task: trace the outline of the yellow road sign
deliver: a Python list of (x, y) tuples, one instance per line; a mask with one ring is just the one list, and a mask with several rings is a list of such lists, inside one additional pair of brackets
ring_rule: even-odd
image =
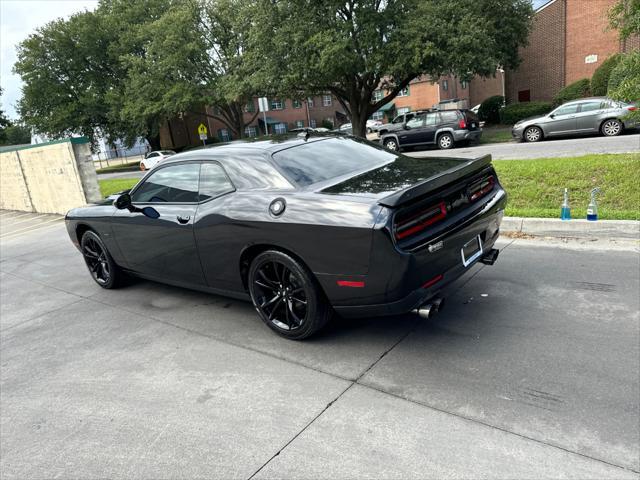
[(206, 126), (202, 123), (198, 126), (198, 131), (199, 135), (207, 135), (208, 131)]

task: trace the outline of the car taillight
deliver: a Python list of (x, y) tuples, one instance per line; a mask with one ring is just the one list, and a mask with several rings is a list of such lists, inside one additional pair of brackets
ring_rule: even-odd
[(494, 176), (489, 176), (476, 183), (469, 188), (468, 193), (468, 197), (471, 202), (473, 202), (479, 199), (492, 190), (493, 190), (495, 184), (495, 180)]
[(463, 119), (461, 119), (458, 125), (460, 129), (464, 129), (467, 128), (467, 125), (465, 120)]
[(636, 111), (638, 107), (634, 106), (630, 106), (626, 108), (630, 111)]
[(445, 202), (440, 202), (439, 204), (423, 210), (416, 214), (411, 216), (408, 218), (397, 221), (395, 228), (395, 235), (396, 239), (402, 239), (414, 234), (439, 221), (445, 218), (447, 214), (446, 206)]

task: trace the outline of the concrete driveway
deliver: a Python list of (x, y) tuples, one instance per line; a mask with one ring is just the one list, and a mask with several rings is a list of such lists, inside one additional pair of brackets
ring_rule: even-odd
[(280, 339), (264, 327), (249, 304), (139, 280), (120, 290), (106, 291), (92, 283), (59, 218), (46, 223), (12, 212), (0, 212), (0, 477), (5, 478), (513, 478), (638, 478), (640, 449), (639, 404), (640, 353), (639, 312), (640, 267), (638, 250), (610, 251), (505, 239), (497, 265), (479, 267), (449, 289), (447, 309), (428, 322), (409, 316), (337, 322), (317, 337), (301, 343)]

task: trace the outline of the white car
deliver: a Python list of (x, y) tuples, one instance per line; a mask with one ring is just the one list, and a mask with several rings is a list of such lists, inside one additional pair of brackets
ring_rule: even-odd
[(368, 119), (366, 123), (366, 129), (367, 133), (370, 133), (377, 130), (377, 128), (381, 126), (383, 124), (381, 121), (377, 120)]
[(176, 152), (168, 150), (164, 150), (162, 151), (153, 151), (146, 154), (144, 158), (140, 163), (140, 169), (143, 171), (151, 169), (164, 160), (169, 157), (176, 154)]

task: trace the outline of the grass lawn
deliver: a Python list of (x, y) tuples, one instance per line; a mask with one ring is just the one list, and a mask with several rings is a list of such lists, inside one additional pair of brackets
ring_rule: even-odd
[(98, 181), (102, 195), (105, 197), (124, 190), (132, 188), (138, 181), (140, 179), (132, 178), (118, 178), (114, 179), (104, 179)]
[(506, 211), (507, 216), (559, 218), (564, 188), (568, 188), (572, 218), (586, 218), (586, 209), (590, 199), (590, 190), (597, 186), (602, 190), (598, 197), (598, 211), (600, 219), (617, 219), (640, 220), (640, 154), (633, 154), (595, 154), (576, 157), (535, 159), (531, 160), (494, 160), (493, 163), (503, 185), (509, 194), (509, 199)]
[(110, 173), (126, 171), (135, 171), (139, 169), (140, 160), (124, 164), (114, 165), (98, 169), (96, 169), (96, 173)]
[[(559, 218), (564, 188), (569, 189), (572, 218), (586, 218), (586, 208), (589, 202), (591, 189), (598, 186), (602, 192), (598, 197), (599, 219), (619, 219), (640, 220), (640, 154), (598, 154), (575, 157), (534, 159), (530, 160), (493, 160), (501, 182), (509, 194), (509, 198), (506, 215), (510, 216)], [(106, 196), (133, 187), (138, 179), (108, 179), (99, 181), (102, 194)]]
[(495, 143), (500, 143), (512, 141), (511, 126), (505, 125), (498, 125), (494, 126), (484, 127), (480, 141), (480, 144)]

